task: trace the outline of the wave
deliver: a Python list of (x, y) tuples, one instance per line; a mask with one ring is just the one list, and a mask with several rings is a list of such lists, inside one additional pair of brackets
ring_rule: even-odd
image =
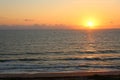
[(0, 62), (13, 62), (16, 61), (14, 62), (19, 61), (48, 61), (44, 59), (6, 59), (4, 60), (0, 60)]
[(76, 53), (80, 53), (93, 54), (98, 54), (101, 53), (99, 54), (104, 53), (120, 53), (120, 50), (98, 50), (96, 51), (75, 51)]
[(6, 55), (24, 55), (24, 54), (12, 53), (0, 53), (0, 57), (2, 54), (2, 56), (4, 55), (8, 56)]
[(36, 52), (31, 53), (33, 52), (29, 52), (23, 53), (25, 52), (21, 53), (0, 53), (0, 55), (41, 55), (42, 53), (42, 55), (55, 54), (62, 54), (66, 52), (60, 52), (62, 51), (58, 52), (57, 51), (55, 52), (40, 52), (36, 53)]
[(3, 56), (6, 55), (4, 56), (9, 55), (44, 55), (55, 54), (59, 54), (60, 55), (61, 54), (62, 55), (75, 54), (75, 53), (80, 54), (109, 54), (118, 53), (119, 55), (120, 51), (120, 50), (99, 50), (95, 51), (70, 51), (66, 52), (62, 51), (58, 51), (48, 52), (50, 51), (46, 52), (42, 52), (34, 53), (36, 52), (31, 53), (33, 52), (20, 53), (0, 53), (0, 56)]
[(79, 60), (83, 60), (87, 61), (85, 60), (92, 61), (101, 61), (114, 60), (120, 60), (120, 58), (118, 57), (115, 57), (111, 58), (69, 58), (55, 59), (48, 59), (50, 58), (44, 59), (34, 59), (30, 58), (26, 59), (28, 58), (20, 59), (1, 59), (0, 62), (10, 62), (23, 61), (72, 61), (70, 60), (74, 61)]
[(120, 53), (120, 50), (100, 50), (102, 51), (97, 51), (100, 53)]
[(86, 69), (93, 68), (109, 68), (116, 69), (120, 69), (120, 66), (118, 65), (102, 65), (104, 66), (98, 65), (85, 65), (71, 66), (47, 66), (33, 65), (10, 65), (12, 66), (9, 65), (5, 66), (4, 64), (4, 67), (0, 67), (0, 70), (8, 70), (13, 69), (11, 70), (16, 69), (45, 69), (43, 70), (48, 69), (55, 69), (68, 68), (66, 69), (70, 68), (74, 69), (72, 68), (77, 69), (83, 69), (88, 68)]
[(62, 59), (57, 59), (60, 60), (87, 60), (92, 61), (90, 60), (100, 61), (113, 60), (120, 60), (120, 58), (66, 58)]
[(63, 55), (67, 54), (65, 55), (70, 54), (76, 53), (85, 54), (99, 54), (112, 53), (120, 53), (120, 50), (99, 50), (95, 51), (70, 51), (66, 52), (62, 51), (55, 51), (51, 52), (47, 51), (49, 52), (36, 53), (24, 53), (27, 54), (31, 54), (33, 55), (38, 54), (42, 54), (44, 55), (47, 54), (45, 55), (50, 54), (65, 54)]

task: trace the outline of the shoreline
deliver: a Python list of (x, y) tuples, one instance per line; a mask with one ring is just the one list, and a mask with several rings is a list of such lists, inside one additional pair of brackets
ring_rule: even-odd
[(52, 78), (57, 77), (55, 78), (60, 77), (84, 77), (99, 76), (120, 76), (120, 71), (110, 71), (96, 72), (74, 72), (70, 71), (72, 72), (47, 72), (33, 73), (11, 73), (13, 74), (7, 73), (9, 74), (5, 73), (0, 73), (0, 78), (17, 78), (15, 77), (20, 78), (44, 78), (42, 77)]

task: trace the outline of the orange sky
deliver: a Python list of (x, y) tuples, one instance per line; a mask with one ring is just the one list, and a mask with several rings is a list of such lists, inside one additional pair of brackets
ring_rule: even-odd
[[(95, 26), (99, 28), (120, 28), (120, 0), (0, 0), (0, 25), (24, 25), (43, 24), (48, 24), (52, 25), (57, 24), (62, 24), (72, 26), (74, 25), (74, 28), (82, 28), (85, 26), (87, 26), (87, 23), (88, 21), (92, 21), (94, 25)], [(70, 28), (72, 28), (71, 26)], [(78, 27), (75, 27), (76, 26)]]

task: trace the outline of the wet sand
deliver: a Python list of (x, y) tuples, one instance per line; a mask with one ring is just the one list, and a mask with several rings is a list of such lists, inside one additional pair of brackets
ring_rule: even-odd
[(49, 73), (51, 72), (43, 73), (25, 73), (11, 74), (0, 74), (0, 80), (120, 80), (120, 71), (111, 71), (109, 72), (55, 72)]

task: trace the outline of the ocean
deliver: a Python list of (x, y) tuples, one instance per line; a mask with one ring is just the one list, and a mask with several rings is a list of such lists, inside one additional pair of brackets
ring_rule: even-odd
[(29, 73), (50, 72), (79, 71), (85, 71), (89, 72), (94, 71), (119, 71), (120, 69), (120, 29), (111, 29), (107, 30), (0, 30), (0, 73)]

